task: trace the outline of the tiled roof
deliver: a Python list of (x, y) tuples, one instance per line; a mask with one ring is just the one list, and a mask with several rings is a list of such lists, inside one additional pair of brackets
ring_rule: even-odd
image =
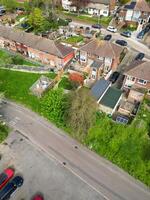
[(53, 40), (51, 40), (38, 36), (35, 35), (31, 33), (27, 33), (19, 30), (15, 30), (15, 29), (9, 27), (3, 26), (0, 25), (0, 37), (2, 37), (11, 41), (13, 41), (24, 44), (25, 45), (34, 49), (36, 49), (43, 52), (48, 53), (52, 55), (59, 56), (57, 57), (63, 58), (69, 54), (74, 51), (71, 47), (67, 47), (64, 45), (55, 43)]
[(108, 88), (110, 86), (110, 82), (104, 79), (100, 79), (100, 80), (96, 82), (94, 86), (93, 86), (91, 90), (91, 94), (93, 95), (96, 100), (99, 100), (100, 98)]
[(139, 11), (150, 12), (150, 4), (145, 0), (139, 0), (135, 1), (132, 1), (128, 3), (124, 6), (125, 9), (129, 9)]
[(135, 61), (131, 63), (128, 69), (129, 70), (126, 70), (124, 74), (127, 75), (135, 77), (139, 79), (141, 79), (145, 80), (150, 81), (150, 61)]
[(113, 109), (116, 105), (118, 103), (120, 96), (121, 98), (122, 92), (122, 91), (116, 88), (110, 87), (106, 92), (102, 98), (99, 104), (100, 104)]
[(93, 40), (92, 40), (88, 43), (81, 47), (80, 50), (86, 51), (88, 53), (92, 55), (94, 55), (102, 57), (106, 57), (115, 58), (120, 56), (120, 54), (123, 50), (123, 48), (109, 41), (95, 39)]

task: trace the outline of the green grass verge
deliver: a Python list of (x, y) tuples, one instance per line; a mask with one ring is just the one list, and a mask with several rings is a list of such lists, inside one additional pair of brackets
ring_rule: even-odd
[[(40, 110), (40, 100), (38, 99), (29, 92), (29, 89), (33, 84), (41, 75), (41, 74), (28, 73), (20, 72), (13, 71), (0, 69), (0, 92), (4, 92), (4, 93), (6, 97), (16, 101), (22, 103), (27, 106), (33, 109), (34, 111), (39, 112)], [(45, 75), (53, 79), (56, 75), (57, 74), (51, 73)]]
[(78, 16), (77, 14), (64, 12), (64, 17), (68, 17), (72, 19), (72, 20), (76, 20), (91, 24), (95, 24), (99, 23), (104, 26), (106, 26), (104, 27), (108, 26), (112, 18), (113, 17), (108, 16), (110, 17), (102, 17), (98, 19), (98, 17), (93, 17), (89, 15), (90, 16), (86, 15), (80, 15)]
[(7, 126), (2, 124), (0, 121), (0, 143), (4, 141), (8, 135), (9, 130)]

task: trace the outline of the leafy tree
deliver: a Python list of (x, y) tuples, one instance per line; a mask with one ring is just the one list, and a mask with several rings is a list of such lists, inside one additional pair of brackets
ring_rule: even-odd
[(63, 124), (64, 122), (64, 114), (67, 104), (67, 99), (65, 95), (64, 96), (63, 91), (62, 89), (58, 89), (56, 90), (52, 90), (47, 93), (44, 97), (41, 102), (41, 106), (42, 114), (50, 120), (54, 121), (57, 124)]
[(119, 0), (119, 2), (123, 5), (131, 1), (129, 0)]
[(36, 32), (40, 32), (43, 31), (44, 27), (44, 25), (46, 22), (45, 18), (43, 17), (42, 10), (38, 8), (35, 8), (31, 14), (29, 15), (28, 20), (28, 24), (32, 27), (33, 27)]
[(17, 5), (17, 1), (15, 0), (0, 0), (0, 4), (6, 6), (6, 9), (9, 11), (14, 11), (16, 9)]
[(79, 89), (79, 90), (72, 92), (69, 98), (69, 102), (68, 107), (66, 114), (67, 123), (74, 131), (77, 135), (74, 136), (76, 136), (81, 135), (79, 136), (84, 136), (93, 123), (95, 118), (95, 114), (97, 109), (97, 105), (96, 102), (89, 93), (89, 92), (87, 89), (83, 88)]

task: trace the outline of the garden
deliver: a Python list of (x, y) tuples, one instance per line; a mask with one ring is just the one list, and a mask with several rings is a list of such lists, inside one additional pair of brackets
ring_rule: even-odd
[(83, 41), (84, 37), (83, 39), (83, 36), (72, 36), (62, 41), (70, 44), (76, 44)]

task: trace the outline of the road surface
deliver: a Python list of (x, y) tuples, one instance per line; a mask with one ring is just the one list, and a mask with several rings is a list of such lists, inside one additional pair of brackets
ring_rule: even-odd
[(36, 114), (27, 109), (12, 102), (8, 102), (7, 104), (2, 107), (1, 112), (7, 122), (10, 126), (24, 134), (30, 141), (36, 145), (41, 149), (48, 155), (52, 157), (61, 163), (69, 170), (92, 188), (99, 193), (99, 199), (102, 200), (150, 200), (150, 191), (145, 185), (138, 181), (137, 181), (126, 173), (108, 161), (102, 158), (89, 150), (76, 142), (76, 141), (69, 137), (62, 131)]

